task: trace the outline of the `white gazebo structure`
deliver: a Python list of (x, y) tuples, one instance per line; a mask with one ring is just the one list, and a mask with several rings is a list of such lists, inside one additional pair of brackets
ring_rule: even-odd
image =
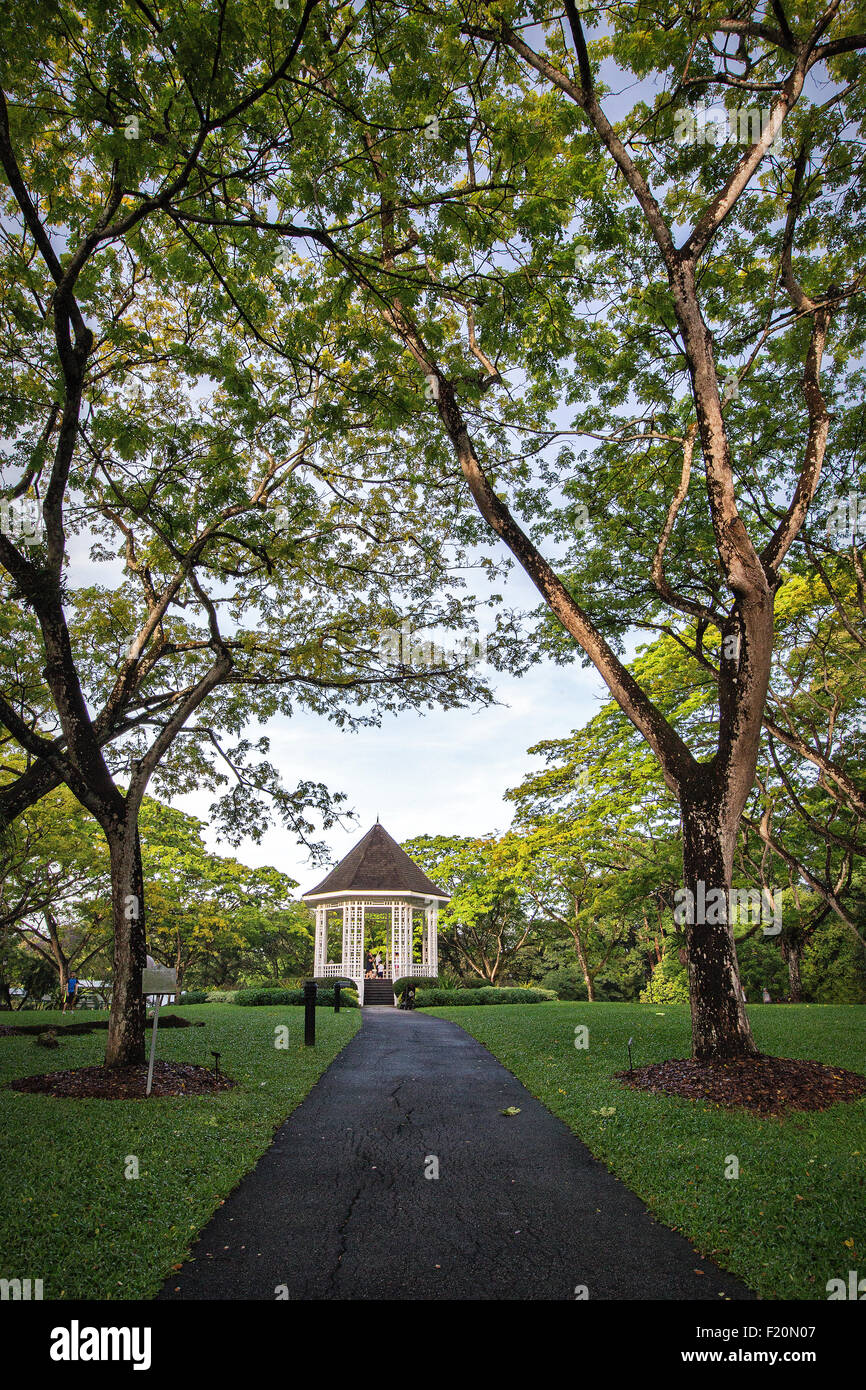
[[(368, 994), (379, 1002), (393, 1002), (392, 982), (407, 976), (431, 978), (438, 974), (438, 911), (450, 897), (427, 878), (423, 872), (378, 822), (316, 888), (303, 895), (303, 901), (316, 910), (314, 973), (315, 978), (350, 979), (357, 987), (360, 1004), (364, 1004), (366, 934), (367, 916), (385, 917), (388, 941), (385, 965), (386, 990), (370, 979)], [(420, 960), (416, 959), (415, 939), (420, 927)], [(329, 959), (339, 951), (339, 960)]]

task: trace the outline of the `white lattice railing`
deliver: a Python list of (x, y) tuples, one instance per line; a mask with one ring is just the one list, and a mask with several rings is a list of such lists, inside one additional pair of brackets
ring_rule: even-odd
[[(420, 978), (429, 978), (434, 977), (439, 973), (435, 965), (413, 962), (400, 970), (401, 974), (416, 976)], [(352, 972), (341, 963), (327, 963), (319, 973), (325, 977), (331, 977), (352, 978)]]

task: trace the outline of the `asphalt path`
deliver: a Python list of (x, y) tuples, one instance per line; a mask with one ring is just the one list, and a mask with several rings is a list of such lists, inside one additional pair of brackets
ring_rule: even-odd
[[(600, 1164), (583, 1144), (471, 1036), (445, 1019), (385, 1007), (363, 1009), (363, 1026), (277, 1133), (272, 1145), (211, 1219), (182, 1269), (169, 1277), (158, 1298), (197, 1300), (544, 1300), (697, 1300), (748, 1299), (755, 1297), (743, 1284), (696, 1254), (688, 1240), (657, 1223), (643, 1203)], [(502, 1115), (508, 1107), (519, 1107), (519, 1116)]]

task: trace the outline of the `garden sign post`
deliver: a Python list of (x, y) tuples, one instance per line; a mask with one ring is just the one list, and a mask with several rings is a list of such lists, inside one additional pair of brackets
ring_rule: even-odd
[(146, 1097), (151, 1094), (158, 1022), (159, 1009), (162, 995), (176, 994), (177, 986), (177, 977), (176, 970), (158, 965), (148, 955), (146, 968), (142, 972), (142, 994), (155, 996), (152, 1036), (146, 1090)]
[(306, 981), (304, 985), (305, 1029), (305, 1046), (315, 1046), (316, 1008), (317, 985), (315, 981)]

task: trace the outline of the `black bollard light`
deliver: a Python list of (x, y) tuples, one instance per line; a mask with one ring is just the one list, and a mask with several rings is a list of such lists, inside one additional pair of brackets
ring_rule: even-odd
[(341, 991), (341, 987), (340, 983), (336, 983), (334, 989), (334, 1013), (340, 1013), (341, 996), (340, 991)]
[(630, 1038), (627, 1043), (629, 1062), (629, 1068), (630, 1074), (633, 1070), (632, 1063), (632, 1050), (633, 1038)]
[(305, 1035), (304, 1040), (306, 1046), (315, 1046), (316, 1004), (317, 986), (315, 981), (306, 981), (304, 987), (305, 1025)]

